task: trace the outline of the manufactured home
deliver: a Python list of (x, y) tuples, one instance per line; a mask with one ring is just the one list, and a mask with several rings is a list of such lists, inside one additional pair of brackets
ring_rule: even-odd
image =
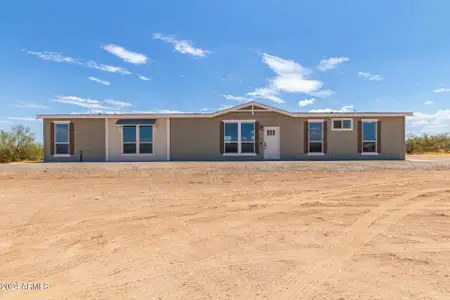
[(405, 117), (413, 115), (405, 112), (343, 112), (321, 113), (290, 112), (256, 102), (248, 102), (237, 106), (211, 113), (181, 113), (159, 114), (148, 113), (118, 114), (43, 114), (36, 117), (43, 119), (45, 162), (106, 161), (221, 161), (256, 160), (405, 160)]

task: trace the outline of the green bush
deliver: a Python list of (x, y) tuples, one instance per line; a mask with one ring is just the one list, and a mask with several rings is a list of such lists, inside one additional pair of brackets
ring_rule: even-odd
[(32, 160), (34, 161), (43, 159), (43, 146), (35, 141), (35, 137), (30, 128), (22, 125), (12, 126), (12, 128), (10, 132), (2, 130), (0, 132), (0, 163), (4, 163), (28, 160)]
[(441, 134), (432, 136), (426, 135), (419, 137), (408, 138), (406, 142), (406, 153), (416, 153), (433, 152), (450, 153), (450, 136), (447, 132), (446, 134)]

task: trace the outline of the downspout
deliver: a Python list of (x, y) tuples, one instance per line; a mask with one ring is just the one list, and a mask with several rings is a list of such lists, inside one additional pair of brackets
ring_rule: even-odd
[(170, 147), (171, 145), (170, 141), (171, 137), (171, 127), (170, 129), (171, 122), (170, 118), (167, 118), (167, 124), (166, 128), (167, 134), (166, 140), (167, 138), (167, 145), (166, 149), (167, 153), (167, 161), (170, 161), (171, 159), (171, 151)]
[(110, 146), (109, 139), (109, 119), (107, 118), (105, 118), (105, 161), (108, 162), (109, 160), (109, 150)]

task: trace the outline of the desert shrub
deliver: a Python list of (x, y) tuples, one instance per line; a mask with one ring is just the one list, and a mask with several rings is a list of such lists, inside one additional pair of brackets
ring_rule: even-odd
[(406, 153), (410, 153), (439, 152), (448, 153), (450, 152), (450, 136), (447, 132), (446, 134), (441, 134), (432, 136), (425, 134), (420, 137), (416, 137), (408, 138), (406, 142)]
[(42, 160), (43, 156), (43, 149), (42, 145), (36, 142), (34, 134), (29, 127), (25, 127), (22, 125), (12, 126), (11, 131), (0, 130), (0, 163), (4, 163), (11, 162), (29, 160)]

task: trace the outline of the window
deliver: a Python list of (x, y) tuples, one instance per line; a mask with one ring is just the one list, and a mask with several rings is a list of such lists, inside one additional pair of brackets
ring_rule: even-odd
[(332, 124), (332, 130), (335, 131), (351, 131), (353, 128), (353, 124), (352, 119), (333, 119)]
[(377, 153), (377, 121), (364, 121), (363, 119), (362, 124), (362, 153)]
[(55, 147), (55, 155), (70, 155), (69, 149), (70, 147), (69, 134), (70, 122), (58, 123), (55, 122), (54, 127), (55, 125), (54, 131), (55, 137), (54, 135)]
[(255, 155), (255, 121), (224, 121), (224, 155)]
[(308, 153), (324, 154), (323, 153), (323, 121), (321, 120), (319, 121), (309, 121), (308, 124), (308, 144), (309, 142), (308, 149)]
[(153, 126), (135, 125), (137, 126), (123, 126), (122, 131), (122, 154), (153, 154)]
[(266, 135), (269, 136), (275, 136), (276, 134), (276, 130), (267, 129)]

